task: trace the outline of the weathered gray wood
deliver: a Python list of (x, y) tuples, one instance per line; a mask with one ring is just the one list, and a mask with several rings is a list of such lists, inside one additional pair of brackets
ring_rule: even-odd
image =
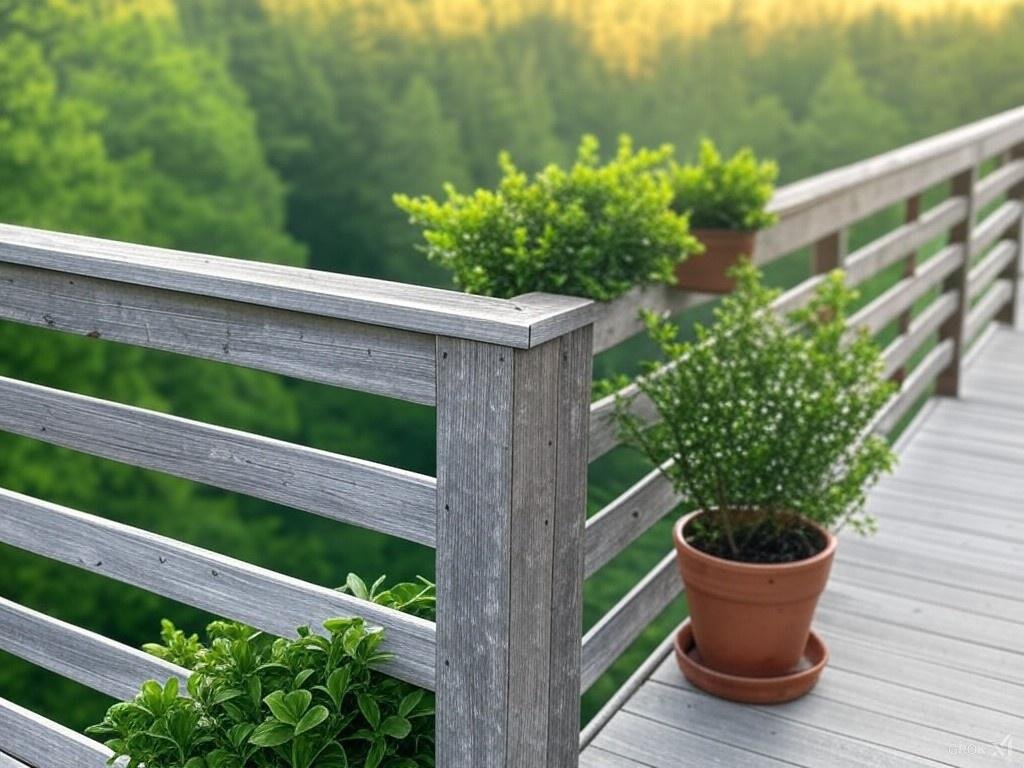
[(879, 413), (874, 422), (874, 430), (880, 434), (887, 434), (893, 430), (899, 422), (924, 394), (929, 387), (935, 382), (941, 371), (949, 365), (954, 356), (952, 340), (946, 339), (930, 351), (906, 378), (899, 390)]
[(112, 752), (102, 745), (65, 727), (44, 718), (11, 702), (0, 698), (0, 751), (36, 768), (105, 768)]
[(680, 503), (682, 499), (664, 472), (669, 462), (664, 467), (653, 470), (588, 520), (586, 524), (585, 555), (585, 576), (589, 577), (606, 564)]
[(553, 513), (554, 542), (553, 547), (552, 622), (549, 670), (548, 767), (574, 766), (578, 758), (578, 740), (581, 708), (580, 683), (583, 598), (585, 522), (586, 515), (589, 415), (594, 342), (592, 327), (587, 327), (560, 338), (560, 357), (555, 502)]
[(975, 255), (979, 254), (1006, 234), (1014, 225), (1018, 225), (1021, 217), (1022, 203), (1017, 200), (1008, 200), (982, 220), (975, 224), (971, 236), (971, 253)]
[(580, 764), (581, 768), (646, 768), (645, 765), (598, 748), (592, 748), (582, 753), (580, 757)]
[[(577, 758), (578, 698), (557, 689), (570, 684), (579, 691), (578, 668), (582, 542), (585, 496), (585, 446), (592, 336), (587, 328), (528, 352), (447, 338), (438, 339), (438, 671), (438, 763), (455, 767), (522, 766), (571, 765)], [(557, 577), (555, 554), (568, 571), (562, 584)]]
[(162, 472), (272, 501), (429, 545), (433, 545), (435, 522), (435, 480), (426, 476), (320, 450), (125, 405), (0, 377), (0, 429), (114, 460)]
[(998, 154), (1024, 140), (1024, 109), (1018, 108), (874, 157), (779, 188), (767, 209), (780, 215), (780, 221), (774, 226), (759, 233), (755, 254), (757, 263), (765, 263), (812, 243), (829, 233), (845, 227), (887, 206), (922, 192), (944, 180), (978, 165), (984, 159)]
[(965, 329), (965, 338), (969, 340), (973, 338), (984, 329), (987, 324), (992, 321), (1002, 308), (1014, 299), (1013, 285), (1005, 280), (997, 280), (968, 313)]
[(943, 249), (930, 259), (917, 267), (913, 276), (904, 278), (854, 314), (849, 319), (849, 327), (853, 330), (864, 328), (871, 334), (875, 334), (910, 308), (933, 288), (962, 267), (964, 256), (962, 246), (952, 245)]
[[(959, 301), (956, 291), (950, 291), (938, 297), (917, 316), (912, 319), (904, 332), (890, 343), (883, 352), (883, 359), (885, 364), (884, 375), (888, 378), (904, 367), (914, 353), (919, 350), (925, 341), (939, 330), (942, 324), (948, 320), (957, 309)], [(899, 379), (905, 379), (905, 375)]]
[(939, 374), (936, 384), (936, 394), (955, 397), (959, 395), (961, 383), (962, 362), (967, 340), (965, 336), (968, 310), (970, 305), (968, 275), (976, 253), (973, 247), (975, 241), (974, 232), (977, 209), (973, 194), (977, 181), (978, 169), (977, 165), (953, 177), (951, 181), (951, 194), (965, 197), (969, 205), (965, 219), (950, 231), (950, 242), (963, 247), (963, 260), (961, 266), (944, 281), (942, 291), (956, 290), (959, 298), (959, 307), (940, 328), (940, 338), (952, 341), (952, 356), (946, 368)]
[(1002, 194), (1024, 181), (1024, 159), (1013, 159), (981, 178), (975, 188), (975, 195), (976, 203), (979, 208), (984, 208), (994, 201)]
[(967, 211), (967, 200), (956, 195), (919, 214), (918, 218), (910, 220), (881, 237), (850, 253), (844, 264), (848, 282), (854, 285), (859, 284), (900, 260), (963, 221)]
[[(1024, 253), (1024, 214), (1016, 226), (1011, 228), (1010, 238), (1018, 246), (1013, 257), (1007, 264), (1000, 276), (1011, 284), (1012, 298), (997, 314), (995, 319), (1012, 327), (1016, 325), (1021, 304), (1022, 268), (1022, 253)], [(1013, 175), (1015, 183), (1008, 189), (1008, 196), (1018, 201), (1024, 210), (1024, 173)], [(1005, 167), (1024, 166), (1024, 143), (1013, 148), (1009, 153), (1010, 159)]]
[(0, 597), (0, 649), (115, 698), (125, 700), (133, 698), (145, 680), (157, 680), (162, 683), (171, 677), (178, 678), (183, 692), (189, 671), (113, 640), (38, 612)]
[(689, 765), (705, 768), (791, 768), (792, 764), (666, 725), (628, 712), (621, 712), (609, 722), (593, 742), (594, 747), (625, 756), (651, 768), (678, 768)]
[[(904, 218), (908, 224), (912, 225), (920, 218), (921, 212), (922, 198), (920, 194), (908, 198), (905, 202)], [(916, 249), (910, 251), (903, 261), (902, 278), (912, 278), (917, 271), (918, 259), (918, 254)], [(906, 309), (898, 318), (898, 326), (900, 335), (906, 340), (912, 324), (914, 312), (913, 306)], [(906, 366), (902, 365), (891, 373), (894, 381), (901, 382), (905, 379), (907, 373)]]
[(268, 371), (310, 381), (346, 387), (427, 404), (434, 404), (435, 342), (432, 336), (314, 315), (50, 271), (0, 262), (0, 318), (51, 329), (183, 354)]
[(514, 297), (510, 300), (523, 311), (528, 311), (536, 315), (538, 319), (530, 326), (530, 348), (535, 347), (554, 339), (559, 338), (592, 323), (600, 305), (589, 298), (539, 292), (532, 292)]
[(852, 768), (877, 768), (932, 764), (905, 752), (900, 752), (797, 722), (785, 726), (769, 707), (742, 707), (701, 693), (690, 686), (653, 684), (641, 689), (626, 706), (625, 711), (702, 736), (756, 752), (776, 756), (784, 756), (787, 761), (803, 766), (826, 766), (838, 764)]
[(282, 636), (292, 636), (297, 627), (307, 625), (318, 631), (323, 620), (339, 616), (360, 616), (386, 630), (385, 646), (396, 658), (383, 667), (389, 674), (431, 689), (434, 683), (434, 624), (327, 588), (320, 587), (168, 538), (9, 491), (0, 489), (0, 542), (106, 576)]
[(620, 444), (618, 423), (615, 417), (616, 397), (622, 397), (630, 400), (629, 411), (647, 424), (653, 424), (657, 418), (657, 411), (650, 399), (639, 393), (639, 388), (635, 383), (631, 383), (617, 392), (600, 399), (590, 405), (589, 440), (589, 461), (594, 461)]
[(978, 262), (971, 268), (968, 279), (969, 287), (969, 298), (973, 301), (1011, 264), (1018, 258), (1017, 242), (1009, 240), (1005, 240), (998, 243)]
[(615, 346), (641, 332), (645, 328), (639, 317), (640, 310), (645, 309), (661, 314), (673, 315), (713, 301), (717, 296), (684, 291), (669, 285), (658, 284), (647, 286), (639, 286), (618, 299), (596, 304), (594, 327), (594, 355)]
[(540, 344), (573, 328), (589, 324), (591, 311), (587, 302), (570, 310), (531, 307), (511, 301), (378, 280), (265, 263), (218, 257), (0, 224), (0, 261), (118, 282), (189, 293), (430, 334), (440, 334), (525, 348)]
[(674, 551), (667, 555), (603, 617), (583, 637), (581, 683), (583, 690), (587, 690), (632, 643), (646, 628), (682, 592), (682, 583), (676, 564), (676, 557)]
[(0, 753), (0, 768), (30, 768), (24, 764), (5, 754)]

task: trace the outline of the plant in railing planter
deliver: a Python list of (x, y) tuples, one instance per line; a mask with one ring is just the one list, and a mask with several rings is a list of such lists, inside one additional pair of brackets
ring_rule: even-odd
[[(193, 671), (187, 682), (187, 696), (181, 694), (176, 679), (146, 682), (134, 700), (113, 705), (102, 722), (86, 731), (103, 739), (114, 754), (110, 762), (126, 756), (132, 768), (418, 768), (434, 766), (434, 699), (431, 693), (373, 670), (389, 657), (379, 650), (384, 632), (355, 617), (325, 621), (325, 636), (301, 628), (296, 639), (274, 638), (239, 623), (216, 621), (207, 626), (208, 644), (202, 644), (196, 635), (187, 636), (165, 620), (161, 634), (162, 643), (144, 646), (148, 652)], [(359, 597), (427, 618), (434, 617), (434, 586), (428, 582), (399, 584), (381, 591), (383, 577), (370, 588), (352, 574), (345, 589)]]
[(814, 684), (828, 654), (810, 627), (817, 600), (826, 583), (836, 543), (832, 530), (847, 525), (866, 533), (874, 524), (865, 512), (866, 489), (895, 462), (886, 441), (869, 433), (870, 422), (892, 393), (877, 348), (864, 333), (851, 336), (845, 327), (846, 309), (855, 295), (845, 287), (841, 271), (830, 274), (808, 306), (784, 319), (770, 308), (777, 292), (763, 287), (758, 270), (746, 262), (733, 270), (737, 291), (722, 301), (712, 327), (698, 327), (695, 342), (677, 341), (677, 327), (648, 314), (649, 333), (669, 361), (637, 379), (639, 395), (650, 399), (659, 419), (653, 426), (635, 415), (630, 397), (617, 400), (617, 413), (626, 441), (641, 450), (656, 467), (672, 458), (663, 470), (678, 492), (697, 510), (680, 519), (673, 532), (691, 618), (676, 644), (681, 667), (692, 682), (720, 695), (747, 701), (779, 701), (799, 695)]
[(757, 231), (774, 223), (777, 218), (766, 211), (766, 206), (771, 199), (778, 172), (777, 165), (771, 161), (760, 161), (750, 148), (741, 149), (730, 158), (724, 159), (711, 141), (706, 139), (701, 142), (697, 162), (688, 165), (670, 164), (668, 171), (674, 193), (673, 207), (679, 212), (688, 214), (693, 233), (705, 247), (703, 255), (680, 264), (676, 268), (677, 284), (683, 289), (709, 293), (727, 293), (735, 286), (728, 272), (743, 255), (752, 257)]
[(503, 176), (496, 189), (463, 194), (447, 185), (445, 201), (396, 195), (395, 203), (410, 215), (411, 223), (423, 227), (428, 258), (451, 271), (456, 287), (470, 293), (507, 298), (534, 291), (541, 291), (584, 296), (603, 301), (614, 299), (636, 285), (657, 282), (673, 283), (676, 264), (700, 247), (689, 231), (686, 217), (670, 208), (673, 194), (669, 177), (657, 171), (670, 159), (672, 147), (634, 150), (629, 137), (622, 136), (616, 156), (602, 165), (595, 137), (583, 137), (575, 164), (567, 170), (552, 164), (530, 178), (504, 152), (499, 160)]

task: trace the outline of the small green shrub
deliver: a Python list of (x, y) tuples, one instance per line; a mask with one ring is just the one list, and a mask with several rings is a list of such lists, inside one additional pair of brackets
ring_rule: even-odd
[(760, 229), (774, 223), (777, 217), (764, 210), (773, 195), (778, 166), (772, 161), (759, 161), (751, 149), (745, 147), (728, 159), (723, 158), (711, 140), (705, 138), (700, 145), (697, 163), (689, 165), (670, 164), (668, 173), (674, 193), (673, 207), (678, 211), (689, 215), (690, 225), (696, 229), (725, 229), (747, 231)]
[[(274, 638), (239, 623), (216, 621), (207, 626), (208, 645), (163, 621), (161, 643), (144, 646), (149, 653), (193, 670), (187, 684), (188, 697), (181, 695), (175, 678), (163, 685), (149, 680), (133, 700), (113, 705), (102, 722), (87, 731), (103, 739), (116, 758), (127, 755), (130, 768), (394, 768), (434, 767), (434, 694), (371, 669), (389, 657), (379, 650), (384, 632), (356, 618), (326, 620), (324, 637), (301, 628), (296, 639)], [(428, 582), (399, 584), (381, 591), (383, 577), (370, 588), (351, 574), (343, 591), (426, 618), (434, 618), (434, 586)]]
[(630, 398), (617, 399), (617, 414), (626, 440), (642, 451), (655, 466), (674, 457), (666, 472), (677, 490), (692, 504), (711, 513), (694, 531), (693, 543), (705, 551), (737, 560), (785, 561), (809, 556), (821, 542), (807, 540), (807, 520), (828, 527), (847, 523), (864, 532), (874, 524), (864, 512), (866, 488), (893, 465), (894, 455), (883, 438), (861, 435), (894, 389), (884, 378), (879, 350), (864, 332), (850, 336), (845, 328), (845, 310), (856, 295), (845, 287), (841, 271), (832, 272), (807, 307), (783, 319), (769, 307), (778, 292), (763, 287), (758, 270), (746, 262), (732, 272), (739, 284), (735, 293), (721, 301), (713, 327), (697, 326), (696, 342), (678, 342), (676, 327), (652, 314), (646, 317), (649, 333), (670, 363), (664, 370), (651, 363), (650, 372), (637, 380), (640, 392), (651, 400), (661, 421), (649, 428), (629, 412)]
[(596, 137), (583, 137), (576, 162), (569, 171), (551, 164), (531, 179), (504, 152), (498, 161), (504, 174), (496, 190), (477, 189), (473, 194), (461, 194), (448, 184), (443, 203), (428, 196), (416, 198), (396, 194), (395, 203), (410, 216), (411, 223), (423, 227), (427, 257), (452, 272), (455, 287), (470, 293), (508, 298), (534, 290), (584, 296), (610, 301), (638, 284), (657, 282), (674, 283), (674, 265), (701, 247), (689, 233), (686, 218), (671, 210), (672, 190), (667, 176), (654, 172), (667, 163), (672, 147), (634, 150), (629, 137), (621, 137), (616, 157), (601, 165)]

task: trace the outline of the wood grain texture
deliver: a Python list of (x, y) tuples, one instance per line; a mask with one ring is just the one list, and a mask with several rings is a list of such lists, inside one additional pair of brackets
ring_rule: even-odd
[(23, 763), (5, 754), (0, 753), (0, 768), (30, 768)]
[(648, 626), (683, 590), (674, 551), (667, 555), (603, 617), (586, 634), (583, 639), (581, 683), (583, 690), (587, 690)]
[(557, 460), (555, 498), (553, 514), (554, 537), (552, 567), (552, 621), (549, 670), (549, 727), (547, 765), (551, 768), (572, 767), (578, 759), (578, 740), (581, 708), (580, 685), (584, 564), (584, 546), (587, 488), (589, 413), (594, 342), (592, 327), (585, 327), (561, 338), (558, 401)]
[(0, 597), (0, 649), (117, 699), (126, 700), (133, 698), (144, 681), (156, 680), (162, 683), (176, 676), (183, 692), (189, 671), (134, 648), (20, 605)]
[(973, 301), (1002, 273), (1018, 258), (1018, 244), (1011, 240), (1003, 240), (998, 243), (979, 261), (970, 269), (968, 278), (969, 290), (969, 299)]
[(168, 538), (9, 491), (0, 489), (0, 542), (81, 568), (282, 636), (293, 636), (297, 627), (308, 625), (318, 632), (324, 619), (340, 616), (360, 616), (387, 631), (384, 647), (396, 657), (382, 668), (390, 674), (431, 689), (434, 681), (434, 624), (415, 617)]
[(35, 768), (105, 768), (112, 752), (103, 745), (8, 701), (0, 698), (0, 751)]
[(438, 764), (455, 768), (505, 768), (507, 764), (509, 658), (510, 537), (515, 354), (510, 349), (439, 336), (437, 350), (437, 445), (438, 467), (437, 512), (437, 692), (436, 751)]
[(952, 356), (946, 368), (941, 371), (936, 382), (936, 393), (954, 397), (959, 395), (961, 381), (962, 361), (966, 343), (965, 332), (969, 300), (968, 274), (976, 253), (974, 231), (978, 209), (973, 194), (978, 178), (978, 166), (975, 165), (953, 177), (950, 184), (951, 194), (966, 197), (969, 208), (964, 219), (950, 231), (950, 242), (963, 248), (963, 264), (943, 281), (942, 292), (955, 290), (960, 301), (957, 309), (940, 328), (940, 338), (950, 340), (952, 344)]
[(366, 278), (251, 261), (219, 257), (0, 224), (0, 261), (119, 282), (206, 296), (429, 334), (440, 334), (524, 348), (541, 343), (556, 334), (591, 322), (588, 305), (568, 310), (538, 309), (506, 300)]
[(355, 389), (431, 405), (435, 397), (434, 337), (428, 335), (232, 301), (50, 271), (0, 262), (0, 319), (258, 369), (310, 381)]
[(432, 546), (434, 540), (435, 482), (432, 478), (370, 462), (143, 409), (0, 377), (0, 429), (87, 453), (249, 495)]
[(902, 279), (865, 306), (850, 316), (848, 324), (852, 332), (863, 328), (873, 335), (877, 333), (907, 310), (953, 273), (962, 267), (964, 258), (963, 249), (960, 245), (951, 245), (943, 249), (929, 260), (918, 266), (913, 275)]
[(671, 464), (671, 460), (661, 467), (650, 472), (601, 510), (587, 520), (585, 546), (585, 576), (589, 578), (657, 522), (681, 503), (682, 499), (673, 487), (665, 472)]

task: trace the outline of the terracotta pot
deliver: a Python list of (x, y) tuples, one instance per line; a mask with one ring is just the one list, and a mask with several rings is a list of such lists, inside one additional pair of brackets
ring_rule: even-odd
[(735, 282), (725, 274), (745, 255), (752, 256), (755, 247), (756, 231), (740, 231), (724, 229), (694, 229), (691, 233), (705, 245), (705, 251), (701, 254), (692, 256), (676, 266), (677, 287), (684, 290), (705, 293), (730, 293), (735, 286)]
[(674, 527), (674, 537), (680, 570), (685, 587), (695, 643), (706, 666), (718, 672), (745, 677), (769, 677), (787, 674), (801, 661), (818, 599), (826, 584), (836, 546), (835, 536), (819, 527), (827, 543), (822, 551), (807, 559), (783, 564), (762, 564), (731, 561), (704, 553), (689, 544), (683, 535), (687, 525), (704, 512), (698, 511), (684, 517)]

